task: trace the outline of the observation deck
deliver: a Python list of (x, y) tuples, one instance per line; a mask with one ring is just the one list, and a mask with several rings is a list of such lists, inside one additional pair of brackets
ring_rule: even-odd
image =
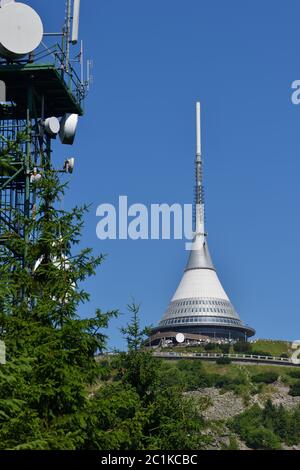
[(82, 102), (84, 97), (84, 91), (74, 84), (70, 77), (69, 87), (65, 79), (65, 73), (57, 68), (55, 64), (46, 64), (28, 63), (24, 64), (0, 65), (0, 80), (4, 81), (6, 86), (6, 102), (12, 105), (0, 105), (0, 120), (13, 119), (25, 119), (26, 117), (28, 99), (27, 96), (27, 91), (30, 86), (33, 87), (37, 100), (36, 116), (41, 116), (43, 103), (45, 116), (62, 116), (67, 113), (74, 113), (83, 116)]

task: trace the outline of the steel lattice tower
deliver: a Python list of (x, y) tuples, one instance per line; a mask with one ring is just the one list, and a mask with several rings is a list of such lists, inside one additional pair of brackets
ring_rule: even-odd
[[(20, 58), (12, 56), (5, 57), (6, 51), (0, 60), (0, 85), (5, 86), (5, 100), (0, 103), (0, 258), (3, 250), (11, 249), (10, 240), (13, 234), (17, 234), (26, 240), (30, 236), (25, 220), (34, 217), (36, 202), (35, 176), (37, 172), (42, 172), (50, 166), (51, 159), (53, 135), (45, 131), (44, 124), (47, 118), (55, 118), (60, 119), (69, 115), (83, 116), (83, 103), (88, 84), (76, 72), (73, 59), (72, 65), (70, 58), (70, 44), (75, 43), (77, 38), (71, 37), (71, 0), (66, 0), (66, 20), (62, 33), (51, 33), (46, 36), (61, 36), (61, 44), (57, 43), (51, 46), (47, 46), (43, 43), (35, 52)], [(0, 13), (9, 11), (15, 3), (2, 1), (0, 3)], [(14, 253), (13, 256), (24, 259), (27, 253)], [(74, 11), (79, 12), (79, 2), (74, 0)], [(16, 4), (29, 9), (25, 4)], [(3, 47), (0, 43), (0, 58)]]

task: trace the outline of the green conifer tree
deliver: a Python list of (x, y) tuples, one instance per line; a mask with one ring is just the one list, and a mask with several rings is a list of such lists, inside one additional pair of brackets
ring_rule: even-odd
[(115, 312), (103, 313), (98, 309), (94, 316), (82, 319), (78, 314), (78, 305), (89, 300), (89, 295), (81, 286), (81, 282), (92, 276), (103, 260), (102, 256), (95, 257), (90, 249), (74, 249), (79, 243), (86, 207), (76, 207), (70, 211), (58, 209), (58, 202), (64, 195), (66, 185), (61, 184), (57, 174), (50, 167), (37, 184), (38, 203), (31, 219), (20, 218), (19, 214), (14, 215), (26, 226), (28, 237), (24, 239), (15, 233), (9, 235), (9, 245), (2, 250), (0, 268), (0, 339), (5, 341), (7, 352), (7, 365), (0, 368), (0, 449), (13, 448), (75, 448), (77, 444), (76, 433), (65, 433), (65, 423), (85, 408), (87, 394), (87, 384), (92, 383), (101, 373), (94, 355), (105, 347), (106, 337), (102, 332)]

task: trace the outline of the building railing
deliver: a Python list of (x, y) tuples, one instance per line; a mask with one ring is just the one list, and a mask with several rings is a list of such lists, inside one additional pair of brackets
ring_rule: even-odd
[(233, 354), (213, 353), (201, 353), (179, 352), (153, 352), (153, 356), (157, 357), (168, 358), (190, 358), (209, 359), (228, 358), (234, 360), (248, 361), (255, 362), (260, 362), (281, 363), (289, 365), (300, 365), (300, 360), (298, 364), (290, 358), (271, 356), (266, 356), (254, 354), (239, 354), (231, 353)]
[[(56, 43), (49, 47), (42, 43), (43, 49), (36, 54), (34, 58), (34, 62), (38, 62), (42, 60), (54, 65), (57, 70), (62, 73), (67, 86), (76, 99), (76, 100), (80, 105), (85, 97), (87, 93), (87, 83), (83, 83), (83, 77), (79, 77), (72, 63), (74, 63), (74, 60), (69, 62), (66, 69), (66, 57), (65, 53), (59, 43)], [(79, 63), (82, 58), (75, 62)]]
[[(59, 73), (61, 73), (63, 79), (66, 85), (78, 104), (82, 105), (88, 91), (88, 81), (84, 80), (82, 76), (80, 77), (75, 68), (81, 68), (81, 62), (83, 59), (79, 54), (77, 59), (67, 61), (66, 53), (59, 43), (48, 46), (42, 42), (40, 46), (34, 54), (31, 54), (29, 60), (27, 57), (16, 62), (12, 62), (11, 64), (17, 64), (21, 65), (32, 64), (41, 64), (39, 63), (48, 64), (54, 66)], [(9, 64), (9, 61), (0, 58), (0, 66), (4, 66)]]

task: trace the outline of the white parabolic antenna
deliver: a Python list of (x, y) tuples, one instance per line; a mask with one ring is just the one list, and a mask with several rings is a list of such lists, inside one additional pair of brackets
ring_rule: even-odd
[(46, 119), (44, 124), (46, 132), (51, 136), (55, 136), (59, 133), (60, 129), (60, 125), (59, 120), (55, 117), (50, 117)]
[(77, 129), (79, 116), (76, 114), (67, 114), (61, 119), (60, 126), (60, 134), (59, 132), (60, 138), (62, 143), (68, 145), (73, 145)]
[(185, 338), (184, 334), (180, 333), (179, 332), (176, 336), (176, 341), (179, 343), (183, 343), (185, 339)]
[(8, 4), (1, 2), (0, 15), (0, 56), (7, 58), (16, 59), (21, 58), (35, 50), (41, 43), (43, 36), (43, 24), (38, 14), (29, 6), (22, 3), (12, 1)]

